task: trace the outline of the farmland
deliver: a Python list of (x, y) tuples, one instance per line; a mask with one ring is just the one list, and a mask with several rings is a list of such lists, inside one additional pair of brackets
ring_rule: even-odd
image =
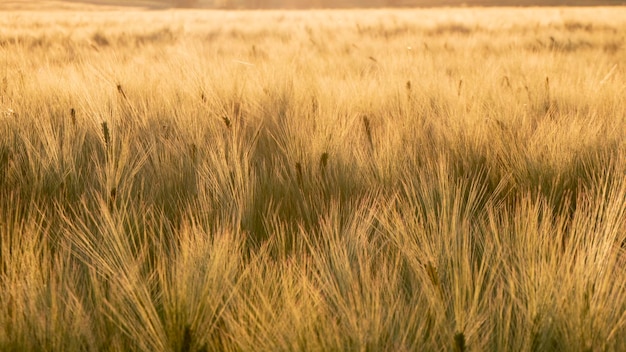
[(625, 351), (626, 343), (626, 8), (495, 8), (278, 11), (148, 10), (108, 8), (98, 11), (73, 4), (54, 11), (10, 9), (0, 15), (0, 350), (273, 351), (435, 351)]

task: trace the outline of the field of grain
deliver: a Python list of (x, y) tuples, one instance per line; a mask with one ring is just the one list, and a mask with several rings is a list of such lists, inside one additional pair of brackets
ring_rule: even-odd
[(8, 11), (0, 13), (0, 351), (624, 351), (626, 341), (626, 8), (611, 8), (568, 8), (221, 12), (217, 11)]

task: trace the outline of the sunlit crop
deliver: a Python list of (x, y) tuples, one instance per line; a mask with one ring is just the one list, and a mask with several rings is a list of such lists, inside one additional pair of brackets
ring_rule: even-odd
[(105, 351), (625, 351), (626, 343), (626, 8), (598, 8), (287, 11), (8, 11), (0, 13), (0, 350)]

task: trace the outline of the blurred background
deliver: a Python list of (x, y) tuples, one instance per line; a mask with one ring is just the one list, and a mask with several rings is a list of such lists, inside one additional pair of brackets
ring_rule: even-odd
[(557, 5), (561, 6), (570, 5), (593, 5), (620, 4), (625, 2), (616, 0), (607, 0), (603, 1), (599, 0), (554, 0), (296, 0), (214, 0), (210, 1), (192, 0), (173, 0), (179, 6), (191, 6), (203, 4), (206, 6), (233, 8), (241, 7), (246, 8), (299, 8), (322, 7), (373, 7), (420, 6), (461, 6), (484, 5), (528, 6), (535, 5)]
[(625, 5), (626, 1), (622, 0), (164, 0), (164, 2), (170, 2), (173, 6), (184, 7), (236, 8), (328, 8), (377, 7), (408, 7), (423, 6), (427, 7), (436, 6), (585, 6), (608, 5)]
[(626, 1), (622, 0), (169, 0), (174, 6), (185, 7), (241, 8), (328, 8), (377, 7), (408, 7), (423, 6), (427, 7), (436, 6), (584, 6), (607, 5), (625, 5)]
[(184, 8), (246, 9), (296, 9), (319, 8), (367, 8), (390, 7), (436, 7), (459, 6), (596, 6), (617, 5), (622, 6), (626, 5), (626, 0), (57, 0), (53, 1), (39, 0), (0, 0), (0, 10), (7, 9), (39, 9), (63, 7), (68, 8), (74, 8), (85, 5), (102, 7), (106, 6), (141, 7), (154, 9), (175, 7)]

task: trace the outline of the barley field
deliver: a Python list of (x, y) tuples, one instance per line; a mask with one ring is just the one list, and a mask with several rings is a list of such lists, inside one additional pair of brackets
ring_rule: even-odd
[(402, 10), (266, 11), (120, 10), (94, 11), (74, 7), (51, 11), (0, 11), (0, 351), (626, 351), (626, 8), (471, 8)]

